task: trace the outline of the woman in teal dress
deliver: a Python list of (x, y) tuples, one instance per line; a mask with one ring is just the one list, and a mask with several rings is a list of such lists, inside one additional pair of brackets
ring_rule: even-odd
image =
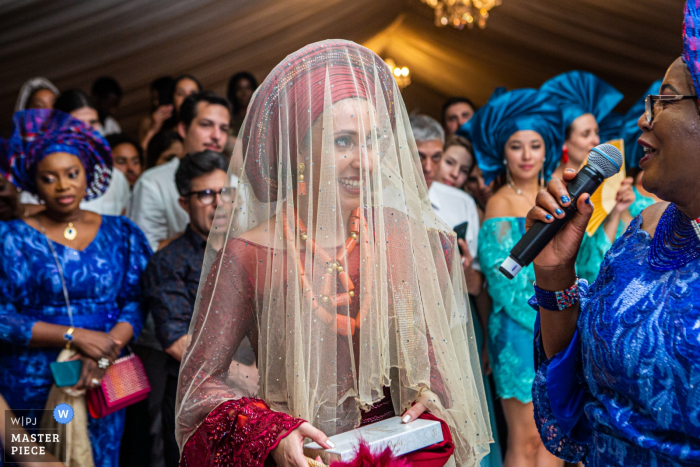
[(531, 293), (534, 274), (531, 267), (527, 268), (513, 281), (508, 281), (498, 270), (500, 264), (508, 256), (509, 251), (524, 233), (524, 219), (542, 185), (543, 178), (548, 178), (558, 162), (562, 141), (561, 112), (536, 90), (523, 89), (504, 93), (496, 93), (460, 131), (472, 141), (476, 158), (487, 184), (498, 178), (501, 187), (487, 203), (484, 223), (480, 231), (478, 253), (493, 304), (488, 326), (488, 347), (497, 393), (501, 399), (508, 428), (508, 443), (504, 465), (535, 466), (562, 465), (559, 461), (546, 451), (538, 435), (533, 418), (531, 388), (535, 376), (532, 343), (535, 314), (526, 304)]

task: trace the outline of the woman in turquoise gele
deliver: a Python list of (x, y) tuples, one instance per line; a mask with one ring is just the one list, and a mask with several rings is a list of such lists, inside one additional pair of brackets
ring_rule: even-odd
[(479, 237), (479, 255), (493, 305), (488, 325), (488, 347), (497, 393), (501, 399), (508, 428), (508, 443), (504, 466), (548, 466), (561, 465), (560, 461), (546, 451), (539, 437), (534, 423), (531, 390), (535, 374), (532, 347), (535, 314), (527, 305), (527, 299), (531, 296), (534, 273), (531, 266), (526, 268), (513, 280), (506, 279), (499, 271), (499, 266), (509, 255), (510, 250), (524, 234), (525, 216), (535, 201), (535, 197), (558, 163), (561, 152), (563, 131), (560, 110), (541, 93), (533, 89), (522, 89), (508, 92), (498, 89), (491, 98), (459, 132), (472, 142), (476, 158), (487, 185), (496, 179), (500, 189), (489, 199)]
[[(624, 96), (610, 85), (591, 73), (580, 71), (572, 71), (558, 75), (541, 85), (540, 90), (562, 109), (564, 133), (564, 142), (561, 163), (552, 176), (562, 178), (565, 169), (578, 170), (585, 161), (591, 149), (609, 139), (602, 139), (601, 126), (605, 131), (605, 137), (609, 138), (614, 135), (614, 128), (620, 124), (619, 117), (611, 112)], [(593, 235), (585, 237), (580, 250), (577, 262), (577, 271), (578, 275), (592, 282), (595, 278), (605, 254), (612, 245), (613, 241), (622, 233), (622, 216), (635, 199), (631, 189), (632, 178), (624, 181), (622, 186), (618, 192), (616, 205)]]

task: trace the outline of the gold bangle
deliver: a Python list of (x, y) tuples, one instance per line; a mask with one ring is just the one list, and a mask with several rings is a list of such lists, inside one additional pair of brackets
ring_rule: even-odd
[(69, 327), (69, 328), (64, 335), (64, 339), (66, 343), (65, 349), (70, 349), (71, 344), (73, 340), (73, 333), (75, 329), (74, 327)]

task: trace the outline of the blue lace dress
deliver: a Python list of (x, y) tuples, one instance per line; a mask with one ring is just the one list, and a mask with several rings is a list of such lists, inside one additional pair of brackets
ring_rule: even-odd
[[(579, 252), (576, 263), (576, 269), (578, 277), (586, 279), (591, 284), (595, 281), (603, 261), (608, 250), (612, 247), (612, 243), (601, 225), (591, 237), (584, 236)], [(632, 187), (634, 193), (636, 197), (634, 202), (629, 208), (629, 212), (633, 218), (638, 216), (645, 208), (655, 203), (654, 199), (648, 197), (642, 196), (636, 188)], [(619, 238), (623, 232), (623, 223), (620, 221), (615, 238)]]
[[(63, 325), (70, 325), (57, 266), (44, 235), (21, 220), (0, 222), (0, 392), (12, 409), (43, 410), (53, 381), (49, 364), (55, 361), (61, 348), (28, 348), (33, 325), (39, 321)], [(142, 324), (139, 280), (151, 253), (147, 240), (137, 226), (124, 217), (102, 216), (102, 223), (94, 240), (82, 252), (53, 242), (54, 247), (64, 270), (75, 327), (107, 332), (118, 322), (130, 323), (136, 336), (140, 331)], [(95, 464), (99, 467), (118, 467), (119, 447), (124, 424), (124, 409), (101, 419), (89, 418), (88, 428)]]
[(700, 261), (694, 261), (676, 270), (660, 272), (651, 269), (648, 258), (651, 236), (641, 228), (642, 217), (638, 215), (606, 255), (596, 282), (589, 288), (587, 282), (581, 281), (581, 309), (576, 332), (568, 348), (546, 361), (536, 325), (535, 353), (539, 370), (533, 388), (535, 418), (542, 440), (549, 451), (570, 462), (582, 461), (588, 466), (675, 466), (700, 465)]
[(532, 348), (533, 330), (537, 313), (526, 303), (532, 294), (532, 284), (534, 280), (534, 270), (532, 265), (525, 268), (513, 280), (509, 280), (499, 272), (500, 265), (509, 255), (511, 249), (524, 234), (525, 218), (502, 217), (487, 219), (483, 224), (479, 232), (478, 253), (482, 270), (488, 283), (488, 291), (493, 301), (493, 305), (488, 324), (488, 340), (489, 354), (498, 396), (504, 398), (515, 398), (524, 403), (532, 402), (531, 389), (535, 374)]

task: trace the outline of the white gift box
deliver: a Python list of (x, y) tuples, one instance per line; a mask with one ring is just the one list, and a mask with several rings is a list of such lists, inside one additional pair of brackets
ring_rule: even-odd
[(360, 439), (364, 440), (369, 446), (372, 453), (379, 453), (387, 447), (391, 448), (394, 456), (399, 456), (439, 443), (444, 440), (440, 422), (429, 420), (418, 419), (408, 424), (402, 423), (399, 416), (391, 418), (328, 438), (334, 443), (336, 448), (325, 450), (315, 442), (305, 445), (304, 450), (306, 456), (313, 459), (320, 456), (324, 463), (328, 464), (332, 461), (349, 461), (355, 458)]

